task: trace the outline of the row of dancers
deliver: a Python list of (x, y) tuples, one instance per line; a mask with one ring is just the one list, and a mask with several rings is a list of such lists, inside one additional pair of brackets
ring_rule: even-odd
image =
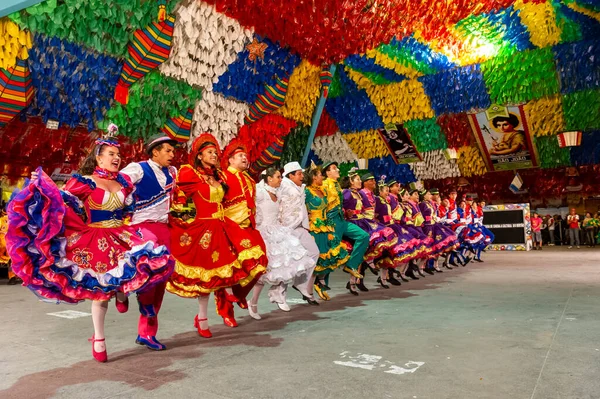
[[(178, 170), (172, 165), (177, 143), (164, 134), (153, 135), (146, 143), (147, 161), (133, 162), (121, 170), (120, 146), (111, 136), (98, 139), (88, 157), (61, 191), (39, 167), (32, 175), (31, 182), (9, 203), (6, 242), (14, 271), (41, 300), (57, 303), (75, 303), (92, 300), (92, 355), (97, 361), (107, 362), (104, 325), (109, 299), (114, 298), (118, 312), (128, 311), (130, 294), (136, 293), (140, 313), (136, 343), (153, 350), (167, 349), (157, 338), (159, 314), (165, 291), (199, 302), (193, 325), (201, 337), (211, 338), (207, 312), (210, 293), (215, 297), (217, 313), (228, 327), (237, 327), (233, 306), (247, 309), (251, 317), (259, 320), (258, 299), (265, 285), (269, 286), (267, 297), (283, 311), (291, 311), (286, 301), (289, 284), (311, 305), (318, 306), (319, 300), (330, 301), (329, 275), (338, 268), (350, 275), (346, 287), (354, 296), (365, 290), (365, 272), (369, 270), (378, 275), (377, 283), (384, 288), (441, 271), (439, 261), (448, 269), (471, 261), (470, 251), (481, 262), (481, 252), (494, 238), (482, 224), (482, 209), (469, 198), (457, 203), (455, 190), (441, 202), (438, 189), (405, 189), (395, 181), (354, 170), (342, 179), (336, 161), (304, 169), (296, 162), (287, 163), (282, 171), (268, 167), (257, 185), (247, 172), (249, 165), (245, 145), (234, 138), (222, 152), (215, 137), (205, 132), (193, 141), (187, 163)], [(177, 217), (190, 201), (197, 212), (193, 219)], [(113, 136), (118, 128), (112, 124), (108, 130)]]

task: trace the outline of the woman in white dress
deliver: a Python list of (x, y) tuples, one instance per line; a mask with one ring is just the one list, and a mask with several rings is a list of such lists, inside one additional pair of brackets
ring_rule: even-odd
[(262, 180), (257, 184), (256, 199), (256, 224), (266, 244), (268, 261), (267, 273), (263, 275), (253, 289), (253, 295), (248, 305), (248, 309), (251, 317), (257, 320), (261, 319), (257, 307), (258, 299), (265, 283), (272, 285), (268, 292), (270, 302), (275, 303), (282, 311), (291, 311), (286, 301), (287, 283), (305, 279), (311, 274), (316, 262), (310, 257), (308, 252), (298, 238), (294, 237), (290, 228), (284, 226), (279, 223), (280, 202), (277, 196), (277, 192), (282, 180), (282, 174), (276, 168), (268, 168), (262, 175)]

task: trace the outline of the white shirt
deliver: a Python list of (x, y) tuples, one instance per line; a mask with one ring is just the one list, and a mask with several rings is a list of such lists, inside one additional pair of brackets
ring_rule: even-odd
[(258, 228), (265, 226), (279, 225), (278, 214), (280, 201), (278, 196), (277, 201), (273, 201), (270, 195), (264, 186), (264, 182), (262, 181), (257, 184), (256, 197), (255, 201), (256, 203), (256, 223)]
[[(166, 200), (159, 203), (154, 206), (150, 207), (134, 212), (132, 219), (131, 224), (139, 224), (148, 221), (166, 223), (168, 223), (168, 216), (171, 204), (171, 198), (169, 195)], [(122, 170), (120, 172), (128, 175), (134, 185), (141, 181), (144, 175), (144, 172), (140, 164), (135, 162), (129, 164)], [(155, 162), (149, 159), (147, 162), (154, 172), (158, 182), (163, 189), (166, 186), (167, 178), (159, 165)], [(168, 166), (172, 176), (176, 176), (177, 172), (176, 168), (172, 166)]]
[(288, 178), (284, 177), (278, 190), (279, 206), (279, 221), (281, 225), (294, 229), (298, 227), (309, 228), (308, 214), (305, 201), (305, 185), (299, 186)]

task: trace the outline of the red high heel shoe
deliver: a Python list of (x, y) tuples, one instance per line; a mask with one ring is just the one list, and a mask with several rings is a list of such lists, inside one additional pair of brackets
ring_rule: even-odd
[(129, 303), (129, 299), (127, 296), (124, 302), (119, 301), (115, 296), (115, 304), (117, 309), (119, 313), (125, 313), (128, 311)]
[(206, 318), (199, 319), (197, 314), (194, 319), (194, 327), (197, 328), (198, 334), (202, 337), (207, 338), (211, 338), (212, 336), (210, 329), (203, 329), (199, 326), (201, 321), (205, 321), (208, 319)]
[(225, 297), (226, 301), (233, 303), (238, 303), (239, 301), (239, 299), (233, 294), (231, 294), (226, 291), (225, 292)]
[(94, 334), (89, 340), (88, 338), (88, 342), (92, 342), (92, 354), (95, 360), (99, 362), (103, 363), (107, 362), (107, 352), (105, 348), (104, 351), (100, 352), (96, 352), (95, 349), (95, 342), (104, 342), (106, 338), (100, 339), (95, 339), (95, 338)]
[(223, 317), (223, 321), (226, 326), (231, 327), (233, 328), (238, 326), (237, 322), (236, 322), (235, 318), (231, 317)]

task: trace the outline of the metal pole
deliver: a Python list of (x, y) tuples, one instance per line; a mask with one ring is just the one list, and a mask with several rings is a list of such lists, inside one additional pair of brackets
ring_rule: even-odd
[[(310, 133), (309, 134), (308, 141), (304, 152), (303, 157), (301, 164), (302, 168), (306, 168), (308, 162), (308, 158), (317, 129), (327, 98), (324, 94), (324, 90), (322, 87), (320, 96), (313, 114)], [(329, 70), (333, 77), (336, 69), (336, 65), (332, 64)]]

